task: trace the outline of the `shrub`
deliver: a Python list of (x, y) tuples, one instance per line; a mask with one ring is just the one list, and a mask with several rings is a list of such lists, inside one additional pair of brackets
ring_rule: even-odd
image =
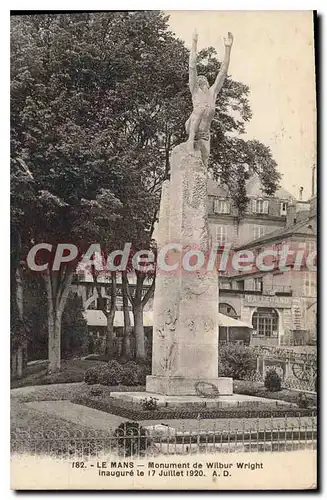
[(98, 396), (103, 394), (103, 389), (97, 385), (97, 386), (91, 388), (90, 391), (90, 395), (93, 396)]
[(266, 374), (264, 382), (264, 386), (270, 391), (273, 392), (277, 392), (281, 390), (281, 380), (278, 374), (275, 370), (269, 370)]
[(299, 408), (308, 408), (309, 404), (308, 398), (307, 397), (305, 393), (300, 392), (298, 395), (297, 404)]
[(116, 386), (122, 384), (126, 386), (130, 386), (145, 385), (146, 376), (151, 373), (149, 367), (145, 365), (139, 365), (132, 361), (125, 363), (127, 364), (122, 365), (115, 360), (111, 360), (107, 363), (101, 362), (95, 367), (90, 368), (85, 372), (84, 381), (90, 385), (98, 383), (103, 385), (112, 386)]
[(150, 440), (147, 436), (146, 430), (136, 422), (122, 422), (115, 431), (114, 435), (117, 439), (117, 446), (120, 453), (125, 456), (130, 456), (137, 455), (145, 451), (150, 444)]
[(138, 373), (138, 385), (145, 385), (146, 381), (146, 376), (151, 374), (151, 368), (147, 365), (141, 365), (137, 367)]
[(231, 377), (238, 380), (252, 380), (256, 371), (256, 355), (254, 351), (251, 347), (243, 346), (235, 344), (219, 345), (219, 376), (226, 377)]
[(134, 383), (130, 383), (121, 382), (125, 385), (145, 385), (146, 381), (146, 376), (151, 374), (151, 367), (146, 364), (141, 364), (143, 365), (138, 364), (134, 361), (129, 361), (122, 366), (124, 373), (128, 373), (128, 376), (126, 374), (126, 382), (127, 382), (128, 378)]
[(122, 370), (122, 376), (121, 383), (126, 386), (134, 386), (138, 385), (139, 375), (138, 370), (134, 368), (130, 367), (124, 367)]
[(108, 367), (110, 368), (107, 368), (99, 374), (99, 383), (102, 385), (112, 386), (116, 386), (120, 384), (122, 379), (122, 374), (121, 370), (118, 370), (114, 368)]
[(158, 398), (150, 397), (142, 400), (141, 401), (142, 406), (143, 410), (153, 411), (158, 409)]
[(90, 368), (86, 370), (84, 377), (84, 381), (89, 385), (93, 385), (99, 383), (99, 373), (97, 369), (95, 368)]

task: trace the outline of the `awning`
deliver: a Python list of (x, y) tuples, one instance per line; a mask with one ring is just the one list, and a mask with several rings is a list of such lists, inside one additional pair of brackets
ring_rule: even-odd
[[(105, 327), (107, 323), (105, 316), (101, 310), (88, 310), (83, 313), (84, 318), (87, 320), (87, 326), (98, 326)], [(221, 313), (218, 313), (218, 322), (219, 326), (226, 327), (236, 327), (249, 328), (253, 329), (253, 326), (249, 323), (227, 316)], [(143, 314), (143, 324), (145, 327), (149, 327), (153, 326), (153, 311), (145, 311)], [(124, 327), (124, 318), (123, 311), (116, 311), (114, 321), (114, 327)], [(131, 310), (129, 313), (130, 317), (131, 325), (134, 326), (134, 319)]]
[(88, 327), (89, 326), (98, 326), (105, 327), (107, 323), (106, 318), (102, 311), (100, 310), (87, 310), (83, 312), (83, 315), (87, 322)]
[[(95, 326), (106, 327), (107, 323), (106, 317), (101, 310), (86, 310), (83, 315), (87, 322), (87, 326)], [(114, 327), (124, 327), (124, 316), (123, 311), (116, 311), (114, 321)], [(147, 327), (153, 325), (153, 315), (152, 311), (145, 311), (143, 314), (143, 326)], [(129, 314), (132, 327), (134, 324), (134, 319), (133, 314), (130, 310)]]
[(218, 313), (218, 322), (219, 326), (226, 327), (240, 327), (244, 328), (244, 327), (253, 329), (253, 328), (252, 324), (230, 317), (221, 313)]

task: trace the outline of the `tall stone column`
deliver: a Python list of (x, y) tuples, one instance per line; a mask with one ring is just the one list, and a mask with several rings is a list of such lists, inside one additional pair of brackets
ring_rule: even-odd
[[(147, 392), (169, 395), (196, 395), (196, 385), (200, 382), (212, 384), (218, 388), (220, 395), (232, 395), (232, 378), (218, 378), (218, 276), (215, 270), (207, 270), (207, 259), (211, 246), (211, 242), (207, 216), (207, 169), (201, 158), (200, 152), (189, 153), (184, 143), (173, 149), (171, 161), (171, 180), (165, 182), (162, 189), (157, 242), (159, 254), (167, 243), (181, 246), (177, 249), (171, 250), (166, 262), (177, 265), (177, 269), (170, 271), (163, 269), (159, 262), (154, 299), (153, 349), (152, 375), (147, 377), (146, 386)], [(194, 252), (194, 259), (201, 259), (201, 254), (206, 262), (196, 271), (190, 268), (194, 263), (185, 256), (188, 251)]]

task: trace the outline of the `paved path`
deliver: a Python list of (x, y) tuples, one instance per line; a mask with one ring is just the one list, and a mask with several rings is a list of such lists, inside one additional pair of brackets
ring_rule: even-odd
[[(277, 428), (285, 429), (298, 428), (299, 424), (303, 429), (306, 425), (310, 430), (315, 420), (308, 417), (302, 417), (300, 419), (293, 417), (288, 417), (286, 421), (284, 418), (267, 418), (258, 420), (254, 419), (204, 419), (199, 422), (197, 419), (173, 419), (151, 420), (139, 421), (140, 424), (148, 426), (162, 424), (166, 425), (178, 431), (192, 432), (210, 430), (222, 431), (235, 430), (257, 430), (259, 422), (259, 430)], [(68, 401), (39, 401), (24, 403), (24, 406), (31, 408), (40, 412), (44, 412), (56, 417), (93, 429), (104, 430), (106, 431), (117, 428), (120, 423), (128, 420), (128, 419), (114, 415), (98, 410), (75, 404)]]
[(117, 428), (121, 422), (127, 421), (127, 419), (98, 410), (75, 404), (68, 401), (37, 401), (24, 403), (24, 406), (31, 408), (40, 412), (43, 412), (51, 415), (89, 428), (107, 431), (111, 429), (113, 430)]

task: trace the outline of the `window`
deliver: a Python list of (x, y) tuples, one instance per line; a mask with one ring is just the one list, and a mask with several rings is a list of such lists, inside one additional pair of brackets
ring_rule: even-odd
[(262, 214), (268, 214), (269, 208), (269, 204), (268, 200), (257, 199), (253, 199), (252, 202), (252, 211), (253, 213)]
[(252, 320), (252, 324), (254, 329), (259, 336), (269, 337), (278, 336), (278, 314), (275, 309), (267, 308), (258, 308), (256, 312), (253, 315)]
[(237, 315), (235, 310), (233, 307), (226, 303), (220, 303), (219, 306), (219, 312), (223, 314), (233, 318), (237, 318)]
[(227, 240), (227, 226), (223, 225), (224, 226), (220, 226), (216, 225), (215, 228), (215, 239), (216, 243), (220, 244), (224, 244)]
[(225, 214), (229, 214), (230, 212), (230, 206), (229, 202), (223, 199), (215, 199), (214, 202), (214, 212), (216, 213)]
[(254, 226), (253, 229), (253, 234), (252, 236), (254, 240), (259, 238), (263, 236), (264, 236), (266, 228), (265, 226)]
[(317, 292), (316, 277), (316, 273), (312, 272), (304, 272), (303, 292), (304, 296), (315, 297)]
[(280, 215), (282, 216), (287, 215), (287, 211), (288, 203), (286, 202), (281, 202), (280, 209)]
[(236, 289), (240, 290), (244, 290), (244, 280), (237, 280), (236, 283)]
[(231, 289), (231, 283), (229, 282), (219, 281), (219, 288), (222, 289)]
[(258, 278), (254, 278), (254, 290), (257, 291), (262, 291), (262, 278), (260, 277)]

